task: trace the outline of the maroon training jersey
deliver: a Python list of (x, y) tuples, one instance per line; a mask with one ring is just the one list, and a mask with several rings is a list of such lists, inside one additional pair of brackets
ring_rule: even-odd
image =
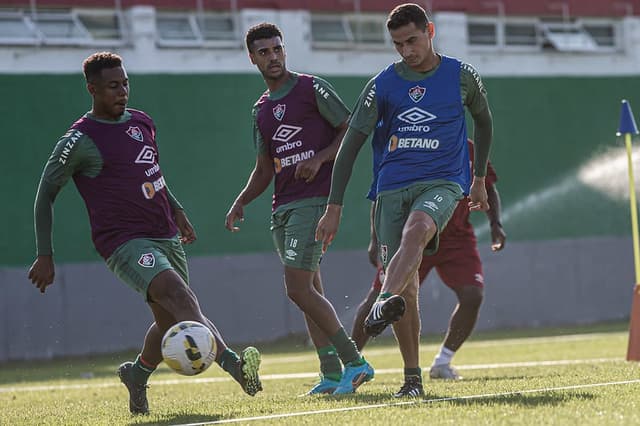
[(314, 197), (326, 197), (329, 193), (333, 162), (324, 162), (312, 183), (306, 183), (304, 179), (296, 179), (294, 176), (297, 164), (312, 157), (317, 153), (331, 144), (336, 134), (335, 129), (319, 112), (313, 85), (313, 76), (300, 74), (297, 82), (288, 94), (278, 100), (270, 100), (267, 93), (263, 94), (256, 104), (258, 110), (256, 120), (258, 128), (274, 164), (275, 180), (273, 199), (273, 211), (279, 206), (297, 200)]
[(83, 116), (71, 126), (91, 138), (100, 152), (103, 160), (102, 171), (94, 178), (77, 174), (72, 177), (87, 207), (92, 231), (92, 239), (97, 250), (103, 258), (107, 259), (118, 246), (134, 238), (172, 238), (177, 232), (165, 187), (165, 182), (159, 167), (157, 146), (155, 140), (155, 125), (149, 116), (139, 110), (127, 109), (131, 114), (130, 120), (120, 123), (105, 123)]

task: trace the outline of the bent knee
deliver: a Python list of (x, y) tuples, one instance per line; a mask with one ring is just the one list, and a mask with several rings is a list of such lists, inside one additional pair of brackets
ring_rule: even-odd
[(196, 296), (190, 288), (174, 273), (172, 274), (160, 274), (155, 278), (152, 281), (148, 291), (150, 300), (158, 304), (170, 312), (175, 312), (176, 309), (181, 311), (197, 309), (198, 304)]
[(436, 234), (437, 228), (435, 223), (426, 213), (423, 218), (408, 221), (403, 229), (402, 240), (402, 244), (418, 244), (425, 247), (431, 239)]
[(463, 306), (476, 309), (480, 307), (483, 301), (484, 295), (483, 288), (473, 285), (465, 286), (457, 292), (460, 305)]

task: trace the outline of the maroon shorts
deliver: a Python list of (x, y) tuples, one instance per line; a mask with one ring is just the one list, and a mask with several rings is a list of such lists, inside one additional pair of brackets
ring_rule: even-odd
[[(455, 288), (470, 285), (480, 287), (484, 287), (484, 280), (482, 266), (477, 248), (474, 244), (473, 246), (450, 248), (440, 246), (439, 250), (435, 255), (423, 256), (419, 271), (419, 279), (421, 284), (429, 273), (434, 267), (442, 280), (448, 287)], [(373, 289), (381, 290), (384, 275), (382, 268), (378, 268), (376, 275), (372, 283)]]

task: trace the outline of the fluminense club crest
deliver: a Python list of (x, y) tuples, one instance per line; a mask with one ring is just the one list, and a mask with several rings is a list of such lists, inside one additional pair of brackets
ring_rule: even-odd
[(274, 116), (278, 121), (282, 121), (283, 118), (285, 114), (286, 109), (286, 105), (284, 104), (279, 104), (274, 107), (272, 111)]
[(138, 264), (143, 267), (148, 268), (152, 268), (155, 264), (155, 258), (153, 254), (154, 253), (145, 253), (143, 254), (142, 254), (138, 261)]
[(130, 126), (126, 132), (130, 137), (137, 141), (142, 142), (143, 142), (143, 134), (139, 127), (135, 126)]
[(426, 92), (426, 88), (419, 86), (415, 86), (410, 89), (408, 93), (411, 99), (416, 103), (420, 101), (423, 97)]

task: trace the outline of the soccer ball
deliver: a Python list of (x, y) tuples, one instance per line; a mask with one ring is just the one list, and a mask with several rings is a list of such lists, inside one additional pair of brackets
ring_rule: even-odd
[(161, 348), (163, 359), (168, 366), (179, 374), (190, 376), (199, 374), (206, 370), (214, 361), (216, 355), (217, 347), (215, 339), (210, 329), (201, 323), (193, 321), (182, 321), (169, 328), (162, 339)]

